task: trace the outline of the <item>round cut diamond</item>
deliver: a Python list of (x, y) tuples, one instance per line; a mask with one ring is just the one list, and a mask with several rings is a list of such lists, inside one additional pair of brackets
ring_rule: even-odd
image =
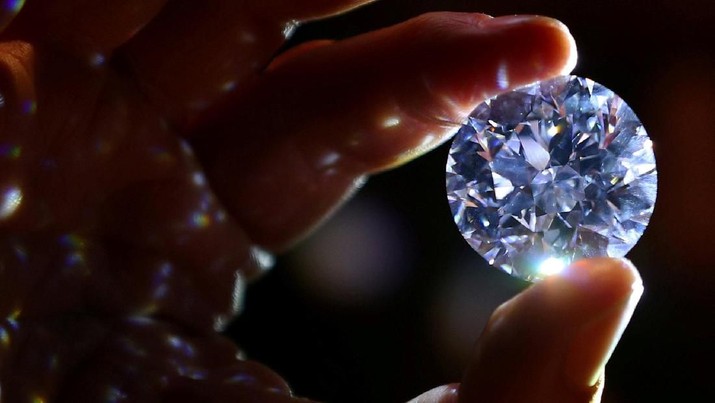
[(562, 76), (505, 93), (484, 102), (475, 109), (455, 136), (447, 162), (447, 186), (448, 198), (455, 222), (468, 243), (491, 264), (515, 276), (528, 280), (536, 280), (559, 270), (572, 261), (582, 257), (606, 256), (619, 257), (625, 255), (635, 244), (645, 230), (653, 210), (657, 188), (657, 176), (652, 143), (638, 118), (624, 101), (609, 89), (588, 79), (572, 76)]

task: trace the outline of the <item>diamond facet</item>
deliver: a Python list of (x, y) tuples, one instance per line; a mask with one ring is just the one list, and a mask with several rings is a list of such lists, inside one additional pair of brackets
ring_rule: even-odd
[(562, 76), (499, 95), (480, 104), (456, 134), (447, 162), (447, 193), (454, 220), (467, 242), (491, 264), (517, 277), (530, 281), (540, 279), (578, 258), (601, 256), (622, 257), (634, 246), (647, 226), (653, 210), (657, 191), (657, 175), (652, 143), (641, 123), (629, 106), (611, 90), (591, 80), (574, 76)]

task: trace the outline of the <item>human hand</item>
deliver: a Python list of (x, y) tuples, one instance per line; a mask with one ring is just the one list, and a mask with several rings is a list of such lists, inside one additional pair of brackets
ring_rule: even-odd
[[(274, 58), (293, 22), (326, 17), (369, 1), (358, 0), (294, 2), (271, 0), (248, 5), (244, 2), (30, 0), (20, 11), (6, 7), (1, 20), (9, 23), (0, 40), (0, 318), (0, 397), (5, 401), (153, 401), (167, 399), (194, 401), (290, 401), (287, 384), (260, 364), (240, 359), (237, 348), (214, 332), (239, 310), (243, 285), (271, 265), (269, 252), (284, 250), (346, 198), (367, 175), (412, 159), (443, 142), (475, 104), (492, 94), (570, 70), (576, 55), (565, 27), (545, 18), (497, 18), (475, 14), (433, 13), (400, 25), (339, 42), (322, 41), (305, 44)], [(616, 318), (628, 317), (631, 285), (638, 283), (636, 271), (606, 260), (572, 266), (579, 293), (566, 275), (538, 284), (500, 310), (482, 339), (459, 395), (466, 401), (518, 401), (510, 378), (490, 379), (488, 374), (523, 374), (522, 401), (583, 401), (597, 390), (590, 380), (618, 329)], [(574, 335), (579, 319), (606, 317), (592, 331), (595, 335), (574, 348), (585, 363), (568, 388), (556, 372), (566, 353), (558, 353)], [(445, 388), (427, 395), (432, 399), (454, 399), (453, 389)], [(507, 72), (508, 87), (496, 79)], [(542, 349), (526, 348), (539, 339)]]

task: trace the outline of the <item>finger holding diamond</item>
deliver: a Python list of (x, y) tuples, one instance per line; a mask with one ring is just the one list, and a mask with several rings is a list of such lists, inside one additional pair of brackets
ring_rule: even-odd
[(598, 258), (576, 262), (560, 273), (546, 278), (496, 309), (478, 342), (459, 391), (459, 400), (463, 402), (551, 402), (592, 403), (599, 402), (604, 384), (604, 368), (631, 317), (643, 290), (642, 282), (637, 271), (628, 261), (608, 258)]
[[(192, 141), (215, 190), (257, 243), (274, 247), (282, 246), (310, 227), (352, 189), (359, 176), (403, 163), (440, 144), (477, 103), (497, 92), (558, 74), (573, 67), (575, 52), (572, 38), (561, 23), (542, 17), (511, 17), (491, 19), (481, 14), (436, 13), (426, 15), (390, 28), (283, 57), (265, 73), (256, 87), (237, 97), (227, 110), (226, 118), (200, 131)], [(243, 133), (261, 133), (252, 138)], [(287, 198), (288, 203), (276, 203)]]

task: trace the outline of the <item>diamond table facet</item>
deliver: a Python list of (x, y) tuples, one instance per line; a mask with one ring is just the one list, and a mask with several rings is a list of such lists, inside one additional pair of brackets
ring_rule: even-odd
[(447, 193), (454, 220), (467, 242), (491, 264), (517, 277), (531, 281), (541, 279), (579, 258), (601, 256), (622, 257), (634, 246), (647, 226), (653, 210), (657, 191), (657, 175), (652, 143), (637, 116), (620, 97), (607, 88), (589, 79), (573, 76), (562, 76), (499, 95), (480, 104), (456, 134), (447, 162)]

